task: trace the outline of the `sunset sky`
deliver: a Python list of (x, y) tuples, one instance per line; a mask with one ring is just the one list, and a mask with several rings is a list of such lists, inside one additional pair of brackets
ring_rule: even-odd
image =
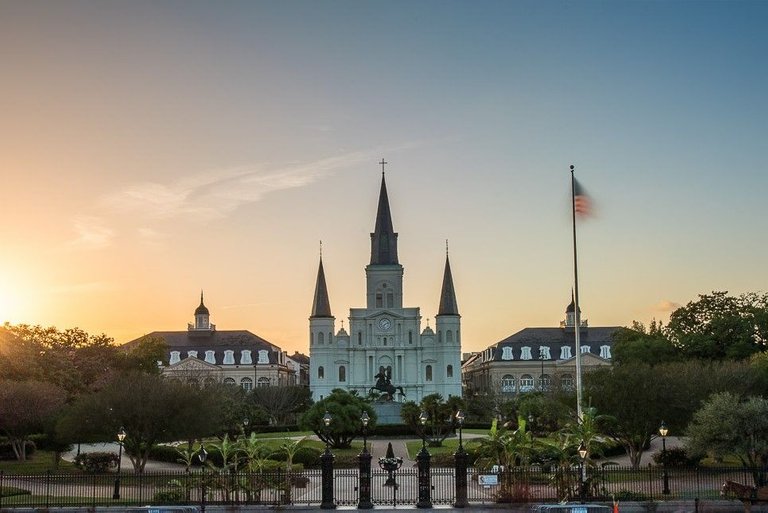
[(573, 282), (572, 243), (569, 210), (570, 164), (596, 204), (596, 216), (579, 225), (581, 307), (591, 325), (628, 325), (633, 320), (666, 319), (670, 310), (712, 290), (765, 291), (768, 280), (768, 64), (768, 2), (624, 1), (170, 1), (60, 1), (0, 0), (0, 322), (40, 324), (109, 334), (118, 344), (154, 330), (186, 330), (203, 289), (217, 329), (247, 329), (290, 351), (308, 352), (308, 325), (321, 239), (324, 265), (337, 329), (350, 308), (364, 306), (365, 279), (383, 159), (405, 281), (405, 306), (420, 306), (433, 327), (448, 240), (466, 351), (479, 350), (527, 326), (556, 326), (563, 317)]

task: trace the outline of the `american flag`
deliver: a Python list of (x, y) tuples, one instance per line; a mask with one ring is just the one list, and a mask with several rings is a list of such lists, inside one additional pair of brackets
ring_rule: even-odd
[(577, 180), (574, 180), (574, 211), (578, 217), (589, 217), (592, 213), (592, 204), (591, 199), (584, 189)]

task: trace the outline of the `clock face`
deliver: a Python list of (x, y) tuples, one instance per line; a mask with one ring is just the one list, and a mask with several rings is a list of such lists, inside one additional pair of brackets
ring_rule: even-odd
[(379, 324), (380, 329), (387, 331), (391, 328), (391, 323), (390, 319), (386, 318), (381, 318), (383, 319), (380, 319), (378, 324)]

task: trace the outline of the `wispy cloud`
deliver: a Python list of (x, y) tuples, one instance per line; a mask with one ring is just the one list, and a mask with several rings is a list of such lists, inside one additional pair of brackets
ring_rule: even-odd
[(110, 209), (150, 219), (167, 219), (184, 216), (204, 221), (223, 217), (245, 204), (259, 201), (267, 194), (278, 191), (306, 186), (340, 170), (371, 159), (371, 152), (352, 152), (342, 155), (323, 159), (312, 162), (291, 164), (276, 168), (265, 165), (250, 166), (202, 172), (167, 184), (151, 182), (133, 184), (120, 191), (108, 195), (102, 199), (101, 205)]
[(108, 247), (111, 243), (114, 237), (114, 230), (106, 226), (105, 222), (102, 218), (90, 216), (79, 216), (74, 219), (74, 230), (76, 233), (76, 238), (70, 241), (66, 246), (68, 249), (85, 250), (99, 250)]
[(653, 307), (654, 310), (658, 312), (669, 313), (681, 307), (681, 304), (668, 300), (662, 300)]

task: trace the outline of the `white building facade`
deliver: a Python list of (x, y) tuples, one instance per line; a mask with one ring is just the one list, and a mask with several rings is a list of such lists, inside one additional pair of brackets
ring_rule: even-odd
[(402, 387), (405, 395), (395, 394), (394, 401), (412, 400), (418, 402), (426, 395), (438, 393), (445, 399), (451, 396), (461, 396), (461, 326), (448, 255), (446, 257), (440, 303), (433, 330), (428, 326), (422, 330), (420, 308), (403, 306), (403, 266), (399, 263), (397, 251), (397, 233), (394, 233), (384, 174), (382, 178), (375, 229), (371, 236), (371, 259), (366, 268), (366, 307), (349, 309), (349, 333), (343, 328), (335, 331), (335, 318), (331, 312), (322, 259), (319, 265), (312, 311), (310, 318), (310, 388), (314, 400), (320, 400), (336, 388), (358, 391), (364, 397), (376, 383), (378, 374), (383, 370), (395, 387)]

